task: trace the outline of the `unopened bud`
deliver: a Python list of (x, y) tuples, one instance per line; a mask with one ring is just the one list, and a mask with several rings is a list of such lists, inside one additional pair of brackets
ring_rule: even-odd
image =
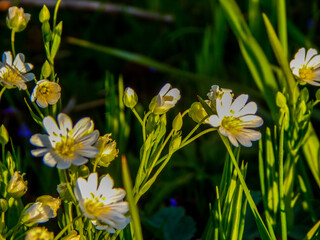
[(183, 122), (181, 113), (179, 112), (177, 116), (175, 117), (173, 121), (172, 126), (175, 131), (179, 131), (181, 129)]
[(129, 108), (131, 109), (134, 108), (138, 101), (138, 97), (136, 93), (132, 88), (128, 87), (127, 87), (124, 92), (123, 101), (124, 105)]
[(8, 209), (8, 203), (6, 199), (1, 198), (0, 201), (0, 212), (2, 213), (3, 211), (3, 213), (7, 211)]
[(45, 6), (47, 5), (44, 5), (41, 10), (39, 14), (39, 19), (41, 23), (44, 23), (45, 21), (49, 21), (50, 17), (50, 13), (47, 7)]
[(27, 189), (27, 181), (24, 181), (23, 178), (24, 174), (20, 175), (19, 172), (15, 171), (14, 174), (11, 178), (8, 184), (7, 189), (8, 196), (11, 197), (16, 198), (14, 199), (20, 198), (26, 193)]
[(20, 32), (24, 30), (26, 27), (31, 17), (31, 15), (27, 13), (24, 13), (24, 9), (23, 8), (19, 8), (15, 6), (11, 7), (10, 7), (8, 11), (8, 15), (6, 19), (7, 25), (9, 29), (11, 29), (16, 32)]

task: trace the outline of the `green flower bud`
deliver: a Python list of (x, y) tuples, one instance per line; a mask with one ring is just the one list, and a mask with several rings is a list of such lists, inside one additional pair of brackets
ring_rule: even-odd
[(0, 128), (0, 143), (3, 145), (7, 144), (9, 140), (9, 135), (7, 130), (3, 124), (2, 124)]
[(78, 231), (72, 230), (69, 234), (61, 239), (62, 240), (80, 240), (80, 235), (76, 232)]
[[(191, 117), (195, 122), (199, 123), (202, 119), (208, 115), (205, 110), (202, 106), (200, 102), (194, 102), (191, 106), (188, 113), (189, 117)], [(206, 119), (204, 123), (208, 122), (207, 121)], [(208, 102), (210, 103), (209, 101), (205, 101), (208, 103)]]
[(61, 200), (58, 198), (53, 198), (52, 196), (48, 195), (44, 195), (39, 197), (36, 199), (36, 202), (39, 202), (43, 204), (43, 206), (49, 206), (52, 211), (52, 217), (56, 217), (57, 213), (57, 211), (60, 207), (61, 203)]
[(8, 210), (8, 203), (6, 199), (1, 198), (0, 201), (0, 213), (5, 212)]
[(39, 14), (39, 19), (41, 23), (44, 23), (45, 21), (49, 21), (50, 17), (50, 13), (47, 7), (45, 6), (47, 5), (44, 5), (41, 10)]
[(90, 172), (89, 168), (85, 165), (81, 165), (78, 170), (79, 177), (87, 178), (89, 176)]
[(16, 32), (20, 32), (24, 30), (26, 27), (28, 22), (29, 22), (31, 15), (27, 13), (24, 13), (24, 9), (23, 8), (19, 8), (15, 6), (11, 7), (10, 7), (8, 11), (8, 15), (6, 19), (6, 22), (9, 29), (11, 29)]
[(62, 31), (63, 23), (61, 20), (56, 26), (55, 29), (55, 33), (59, 36), (63, 35), (62, 34)]
[(27, 181), (24, 181), (23, 178), (24, 174), (20, 175), (19, 172), (15, 171), (9, 182), (7, 188), (7, 192), (9, 197), (12, 197), (16, 199), (20, 198), (26, 193), (27, 189)]
[(128, 87), (127, 87), (124, 92), (123, 98), (123, 102), (125, 106), (131, 109), (134, 108), (138, 101), (138, 97), (136, 93), (132, 88)]
[(183, 122), (181, 113), (179, 111), (178, 115), (174, 118), (172, 125), (172, 127), (175, 131), (179, 131), (181, 129)]
[(173, 154), (180, 146), (181, 142), (181, 135), (179, 134), (177, 134), (173, 136), (171, 141), (169, 145), (169, 153)]

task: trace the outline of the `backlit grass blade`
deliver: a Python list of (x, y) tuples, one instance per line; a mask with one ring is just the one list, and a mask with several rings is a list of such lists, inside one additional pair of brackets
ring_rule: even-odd
[(212, 77), (197, 74), (190, 72), (181, 70), (177, 68), (172, 67), (168, 65), (142, 55), (115, 48), (104, 46), (87, 41), (71, 37), (67, 38), (68, 43), (86, 48), (100, 52), (110, 55), (145, 66), (154, 68), (159, 71), (187, 78), (188, 80), (197, 81), (219, 82), (219, 80), (211, 78)]
[(132, 219), (132, 223), (134, 231), (135, 237), (134, 239), (140, 240), (144, 239), (142, 234), (140, 218), (138, 208), (134, 200), (132, 189), (132, 183), (129, 170), (125, 156), (122, 156), (121, 160), (122, 162), (122, 167), (123, 181), (127, 196), (127, 198), (129, 205), (131, 215)]
[(285, 1), (287, 0), (278, 0), (276, 1), (277, 7), (276, 5), (277, 10), (278, 26), (278, 33), (279, 37), (283, 50), (284, 56), (287, 57), (288, 53), (287, 31), (286, 5)]

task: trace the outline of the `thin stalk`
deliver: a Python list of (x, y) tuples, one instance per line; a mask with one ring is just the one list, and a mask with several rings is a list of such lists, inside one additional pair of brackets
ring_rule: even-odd
[(146, 121), (148, 117), (152, 112), (150, 111), (146, 114), (145, 115), (143, 119), (142, 127), (143, 135), (143, 140), (145, 143), (146, 139)]
[(16, 55), (15, 48), (15, 32), (13, 29), (11, 32), (11, 46), (12, 50), (13, 58), (14, 59)]
[(287, 57), (288, 51), (287, 32), (286, 12), (286, 5), (285, 0), (277, 0), (277, 8), (278, 26), (278, 33), (281, 45), (282, 45), (283, 50), (285, 57)]
[(53, 29), (55, 29), (56, 25), (57, 15), (60, 3), (61, 3), (61, 0), (58, 0), (55, 6), (54, 12), (53, 25)]
[(216, 131), (216, 128), (211, 128), (207, 129), (201, 132), (188, 140), (187, 139), (187, 138), (189, 135), (184, 139), (178, 149), (180, 149), (184, 147), (193, 141), (205, 134), (211, 132)]
[(58, 234), (54, 239), (55, 240), (57, 240), (61, 238), (62, 236), (72, 224), (80, 218), (80, 216), (79, 216), (75, 218), (74, 217), (73, 222), (71, 222), (64, 227)]
[(2, 97), (2, 96), (4, 92), (6, 89), (6, 87), (3, 87), (0, 92), (0, 102)]
[(140, 123), (143, 128), (143, 123), (144, 125), (143, 121), (140, 116), (135, 109), (136, 108), (133, 108), (131, 109), (134, 114)]
[(281, 230), (282, 240), (287, 240), (287, 229), (286, 216), (285, 203), (285, 199), (283, 187), (283, 182), (284, 184), (283, 177), (283, 173), (284, 175), (283, 168), (283, 157), (284, 153), (283, 151), (284, 131), (284, 127), (282, 123), (280, 130), (279, 147), (279, 188), (280, 208), (280, 214), (281, 226)]
[[(253, 200), (249, 190), (246, 184), (241, 171), (239, 167), (236, 159), (234, 155), (229, 142), (227, 138), (219, 133), (220, 136), (228, 152), (236, 170), (238, 175), (238, 177), (242, 186), (247, 199), (254, 216), (256, 221), (257, 225), (261, 224), (265, 230), (265, 233), (268, 235), (269, 239), (272, 239), (263, 221)], [(256, 220), (259, 219), (260, 221)]]

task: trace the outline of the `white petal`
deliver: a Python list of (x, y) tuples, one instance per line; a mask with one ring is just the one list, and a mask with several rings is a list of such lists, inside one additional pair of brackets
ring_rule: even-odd
[(49, 152), (49, 149), (47, 148), (41, 148), (32, 150), (31, 151), (32, 156), (36, 157), (40, 157), (44, 155), (48, 152)]
[(26, 69), (24, 63), (24, 55), (22, 53), (18, 53), (20, 54), (17, 54), (14, 60), (13, 65), (22, 73), (26, 73)]
[(236, 136), (236, 138), (239, 142), (240, 144), (246, 147), (251, 147), (252, 145), (252, 143), (249, 138), (248, 139), (245, 135), (239, 134)]
[(48, 103), (43, 99), (44, 98), (38, 97), (36, 101), (37, 105), (42, 108), (44, 108), (48, 107)]
[(87, 146), (85, 147), (81, 147), (83, 148), (76, 149), (76, 153), (84, 157), (88, 158), (92, 158), (96, 156), (99, 152), (99, 150), (95, 147), (91, 146)]
[(58, 127), (54, 118), (50, 116), (48, 116), (43, 119), (43, 124), (46, 131), (49, 135), (51, 135), (55, 136), (59, 135), (61, 131), (60, 130)]
[(216, 127), (220, 126), (221, 122), (221, 118), (220, 120), (217, 115), (211, 115), (208, 120), (210, 125), (214, 127)]
[(43, 162), (47, 165), (51, 167), (53, 167), (57, 164), (57, 160), (55, 154), (54, 156), (53, 152), (48, 152), (43, 158)]
[(247, 104), (239, 111), (237, 116), (235, 114), (235, 118), (236, 117), (244, 115), (251, 114), (255, 114), (257, 111), (257, 104), (254, 102), (250, 102)]
[(233, 135), (229, 134), (228, 137), (229, 140), (233, 146), (238, 147), (239, 147), (238, 141), (236, 139)]
[(85, 117), (85, 118), (80, 119), (75, 125), (73, 129), (73, 136), (75, 139), (82, 136), (84, 133), (88, 131), (91, 125), (91, 121), (89, 117)]
[(35, 77), (36, 76), (32, 73), (27, 73), (22, 76), (24, 76), (24, 80), (26, 81), (30, 81), (34, 79)]
[(33, 65), (30, 63), (25, 63), (25, 67), (26, 71), (27, 72), (33, 69)]
[(170, 90), (166, 95), (167, 96), (172, 96), (174, 98), (173, 102), (177, 102), (181, 97), (180, 94), (180, 90), (176, 88), (174, 88)]
[(101, 194), (107, 192), (105, 193), (109, 193), (113, 187), (113, 180), (109, 174), (108, 174), (101, 179), (99, 187), (97, 191)]
[(230, 110), (232, 110), (236, 112), (234, 113), (238, 113), (245, 105), (247, 101), (249, 96), (246, 94), (242, 94), (240, 95), (235, 99), (230, 108)]
[(12, 53), (9, 51), (7, 51), (3, 53), (2, 57), (2, 61), (4, 64), (8, 64), (8, 65), (12, 66)]
[(72, 164), (68, 161), (58, 161), (57, 166), (57, 168), (62, 169), (66, 169), (70, 167), (71, 165)]
[(315, 66), (319, 65), (320, 61), (320, 55), (316, 55), (318, 56), (314, 56), (307, 65), (309, 67), (317, 67)]
[(171, 88), (171, 84), (167, 83), (161, 88), (161, 89), (159, 93), (160, 96), (164, 96), (169, 90)]
[(307, 51), (306, 60), (305, 58), (305, 63), (308, 63), (313, 56), (317, 54), (317, 50), (312, 48), (311, 48)]
[(249, 127), (251, 128), (254, 128), (259, 127), (263, 125), (263, 120), (260, 116), (254, 115), (248, 115), (244, 116), (241, 116), (239, 119), (243, 121), (245, 121), (239, 125)]
[(60, 113), (57, 118), (58, 120), (59, 125), (61, 132), (63, 135), (67, 135), (68, 131), (72, 130), (72, 126), (73, 126), (71, 118), (66, 114), (64, 113)]
[(80, 166), (87, 163), (88, 161), (88, 159), (81, 156), (78, 156), (76, 160), (72, 161), (72, 164), (78, 166)]
[(91, 191), (92, 191), (96, 192), (98, 187), (98, 177), (97, 173), (91, 173), (88, 178), (87, 180), (88, 184), (89, 188), (90, 186)]
[(42, 134), (35, 134), (31, 136), (30, 140), (29, 140), (31, 144), (39, 147), (43, 147), (52, 148), (51, 141), (49, 139), (48, 135)]

